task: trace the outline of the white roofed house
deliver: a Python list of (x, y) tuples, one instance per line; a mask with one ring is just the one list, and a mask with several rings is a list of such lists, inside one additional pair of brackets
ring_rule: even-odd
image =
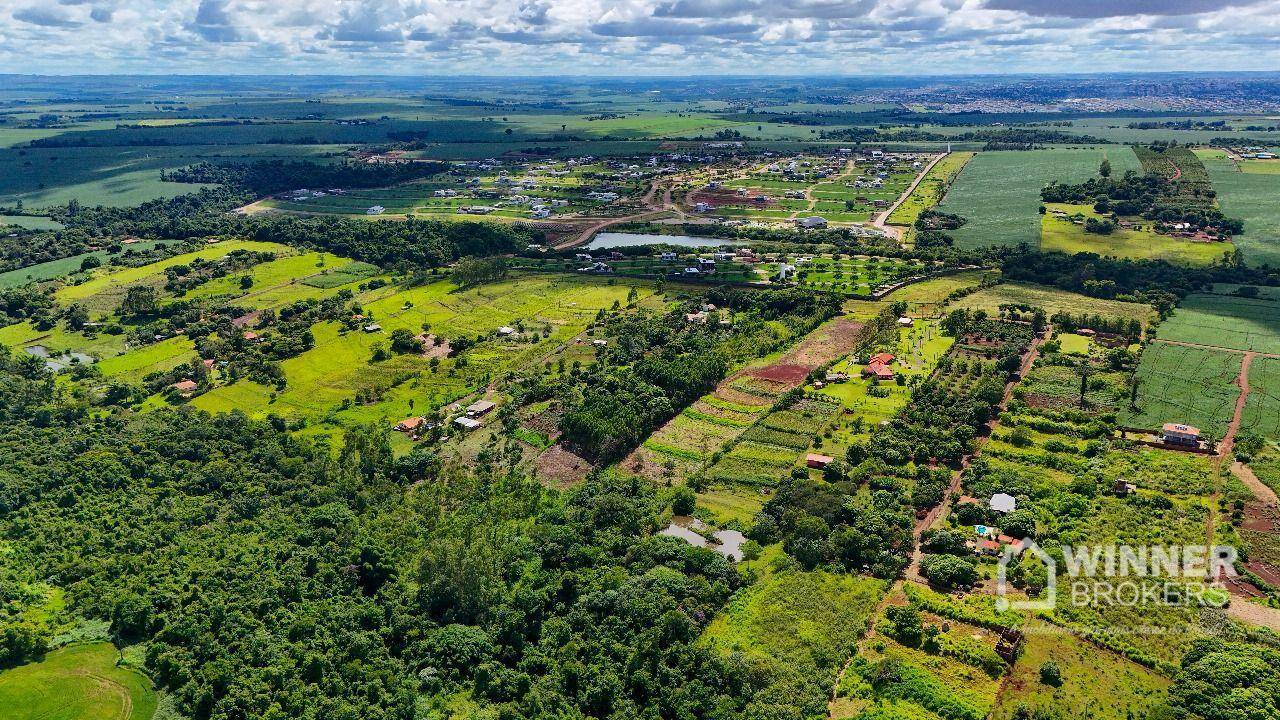
[(1008, 513), (1013, 512), (1016, 508), (1016, 500), (1013, 496), (1003, 493), (997, 493), (990, 498), (989, 505), (993, 511), (1001, 513)]
[(366, 211), (366, 215), (379, 215), (385, 213), (385, 207), (378, 205), (374, 205), (369, 207)]
[(797, 219), (796, 223), (799, 228), (806, 229), (818, 229), (827, 227), (828, 222), (825, 218), (818, 216), (810, 216)]

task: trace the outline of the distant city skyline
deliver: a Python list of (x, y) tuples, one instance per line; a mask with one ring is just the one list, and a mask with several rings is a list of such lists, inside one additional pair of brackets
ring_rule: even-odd
[(1280, 0), (1079, 0), (1063, 2), (1044, 0), (663, 0), (373, 0), (365, 2), (306, 0), (182, 0), (174, 3), (157, 0), (0, 0), (0, 72), (43, 74), (112, 73), (510, 75), (709, 75), (1085, 73), (1148, 71), (1280, 70)]

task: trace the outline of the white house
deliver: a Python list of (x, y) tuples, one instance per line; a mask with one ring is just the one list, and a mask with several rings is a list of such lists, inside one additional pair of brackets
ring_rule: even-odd
[(385, 213), (385, 207), (378, 205), (373, 205), (366, 210), (366, 215), (379, 215)]
[(807, 217), (796, 219), (797, 226), (803, 229), (815, 229), (826, 228), (828, 224), (827, 220), (819, 216), (811, 216)]
[(1008, 513), (1013, 512), (1016, 508), (1016, 500), (1013, 496), (1003, 493), (996, 493), (990, 499), (989, 504), (991, 509), (996, 512), (1003, 513)]

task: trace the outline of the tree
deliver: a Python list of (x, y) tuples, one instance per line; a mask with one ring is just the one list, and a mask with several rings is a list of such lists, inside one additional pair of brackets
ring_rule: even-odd
[(947, 589), (974, 585), (978, 579), (978, 572), (970, 561), (954, 555), (929, 555), (921, 563), (921, 574), (933, 583)]
[(155, 288), (147, 285), (135, 285), (128, 288), (120, 307), (121, 313), (128, 315), (139, 315), (153, 313), (157, 306), (157, 294)]
[(694, 511), (696, 507), (696, 495), (692, 489), (687, 486), (680, 486), (675, 492), (672, 503), (673, 512), (677, 515), (691, 515)]
[(1063, 682), (1063, 678), (1061, 669), (1056, 662), (1049, 660), (1042, 664), (1039, 670), (1039, 674), (1041, 682), (1052, 687), (1060, 687)]
[(391, 342), (391, 350), (397, 353), (404, 354), (420, 354), (423, 350), (421, 341), (408, 330), (403, 328), (397, 328), (391, 332), (390, 338)]
[(1099, 175), (1104, 178), (1109, 178), (1112, 173), (1112, 166), (1109, 159), (1105, 158), (1100, 162), (1099, 169)]

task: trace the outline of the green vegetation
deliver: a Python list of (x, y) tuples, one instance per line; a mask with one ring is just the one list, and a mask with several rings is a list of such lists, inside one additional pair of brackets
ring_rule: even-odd
[(1055, 203), (1046, 203), (1047, 213), (1043, 216), (1040, 250), (1070, 253), (1088, 252), (1106, 256), (1135, 259), (1161, 259), (1183, 264), (1206, 265), (1221, 261), (1223, 254), (1234, 252), (1235, 246), (1228, 242), (1194, 241), (1157, 233), (1149, 225), (1123, 226), (1105, 234), (1090, 233), (1085, 226), (1090, 219), (1097, 221), (1104, 218), (1092, 206)]
[(1146, 347), (1137, 370), (1138, 396), (1136, 407), (1125, 407), (1120, 415), (1122, 424), (1132, 427), (1158, 430), (1165, 422), (1192, 424), (1214, 438), (1221, 438), (1232, 416), (1240, 389), (1233, 384), (1239, 374), (1241, 355), (1156, 342)]
[(912, 226), (922, 211), (934, 207), (945, 197), (953, 181), (975, 154), (971, 152), (955, 152), (945, 156), (936, 163), (924, 177), (916, 188), (886, 220), (890, 225)]
[(1280, 264), (1280, 209), (1273, 200), (1280, 191), (1280, 178), (1274, 173), (1263, 174), (1242, 172), (1221, 150), (1204, 149), (1195, 151), (1207, 169), (1220, 205), (1225, 213), (1244, 220), (1244, 230), (1234, 241), (1241, 250), (1246, 262), (1252, 265), (1269, 264), (1273, 266)]
[(118, 652), (111, 643), (100, 642), (70, 646), (53, 651), (39, 661), (0, 672), (0, 716), (13, 720), (150, 720), (156, 711), (157, 697), (150, 681), (138, 671), (116, 665)]
[(1082, 180), (1095, 174), (1101, 159), (1111, 160), (1116, 175), (1139, 167), (1136, 157), (1125, 147), (1079, 149), (1054, 148), (1041, 150), (981, 152), (968, 163), (956, 178), (938, 209), (966, 218), (967, 224), (951, 233), (960, 247), (973, 248), (994, 245), (1013, 246), (1023, 242), (1034, 248), (1039, 246), (1041, 220), (1038, 211), (1041, 189), (1053, 180), (1068, 182)]

